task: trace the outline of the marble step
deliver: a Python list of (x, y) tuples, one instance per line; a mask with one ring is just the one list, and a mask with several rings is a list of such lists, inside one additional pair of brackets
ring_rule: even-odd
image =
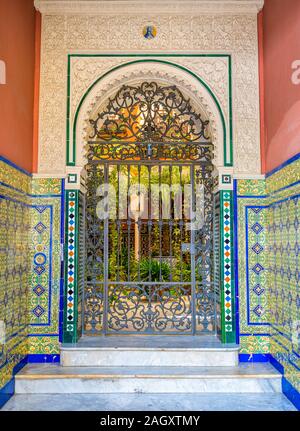
[[(138, 411), (145, 412), (150, 411), (179, 412), (184, 411), (188, 412), (195, 411), (255, 411), (297, 411), (296, 407), (281, 393), (201, 393), (193, 394), (179, 393), (149, 394), (123, 393), (106, 394), (22, 394), (14, 395), (4, 406), (0, 411), (86, 411), (104, 412), (119, 411)], [(186, 426), (186, 430), (191, 429)]]
[(65, 367), (53, 364), (28, 364), (15, 378), (15, 393), (19, 394), (52, 393), (50, 394), (71, 393), (198, 393), (206, 392), (213, 393), (260, 393), (281, 392), (281, 375), (269, 364), (241, 364), (235, 367), (109, 367)]
[(152, 337), (146, 337), (140, 336), (128, 338), (124, 337), (97, 337), (93, 339), (90, 337), (83, 338), (76, 346), (61, 346), (61, 362), (63, 366), (87, 366), (91, 367), (104, 366), (164, 366), (234, 366), (238, 365), (238, 360), (239, 346), (235, 345), (222, 345), (220, 341), (214, 337), (190, 337), (178, 336), (162, 337), (158, 336)]

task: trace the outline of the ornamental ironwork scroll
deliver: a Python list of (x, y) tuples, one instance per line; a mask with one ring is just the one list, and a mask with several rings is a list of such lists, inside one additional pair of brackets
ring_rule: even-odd
[(211, 165), (213, 156), (212, 149), (213, 147), (211, 143), (205, 143), (201, 144), (193, 142), (192, 143), (180, 142), (128, 142), (116, 141), (104, 142), (99, 141), (95, 142), (89, 142), (87, 150), (87, 157), (88, 161), (107, 160), (124, 161), (128, 160), (151, 161), (166, 160), (164, 161), (195, 162)]
[(114, 140), (123, 141), (156, 142), (173, 141), (194, 142), (203, 140), (208, 141), (208, 136), (207, 127), (210, 121), (201, 119), (201, 115), (193, 110), (190, 99), (186, 98), (176, 86), (162, 86), (155, 82), (144, 82), (137, 86), (123, 85), (113, 98), (110, 98), (106, 108), (97, 114), (94, 119), (90, 119), (92, 130), (90, 135), (90, 139), (98, 139), (106, 141), (110, 141)]

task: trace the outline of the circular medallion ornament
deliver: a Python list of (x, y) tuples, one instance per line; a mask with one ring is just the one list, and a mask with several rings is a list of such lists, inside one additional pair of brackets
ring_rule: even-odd
[(43, 253), (36, 253), (34, 257), (34, 263), (37, 265), (44, 265), (46, 261), (46, 255)]
[(157, 30), (155, 26), (151, 25), (148, 25), (143, 28), (143, 34), (144, 38), (148, 39), (153, 39), (155, 38), (157, 34)]

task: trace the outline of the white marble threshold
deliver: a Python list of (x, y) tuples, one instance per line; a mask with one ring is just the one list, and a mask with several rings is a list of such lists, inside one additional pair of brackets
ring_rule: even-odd
[(171, 350), (187, 350), (185, 349), (208, 351), (219, 349), (223, 351), (237, 351), (240, 347), (235, 344), (222, 344), (218, 337), (213, 335), (201, 335), (197, 336), (187, 335), (118, 335), (110, 335), (108, 336), (84, 336), (75, 344), (70, 344), (62, 345), (62, 349), (74, 350), (101, 349), (118, 349), (133, 350), (137, 349), (150, 350), (164, 349)]

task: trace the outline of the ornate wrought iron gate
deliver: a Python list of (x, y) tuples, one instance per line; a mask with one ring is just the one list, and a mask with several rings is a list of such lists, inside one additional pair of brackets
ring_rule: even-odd
[(85, 214), (86, 222), (86, 243), (85, 286), (83, 295), (84, 313), (84, 332), (88, 334), (131, 333), (162, 334), (211, 332), (215, 331), (215, 300), (212, 276), (212, 189), (212, 146), (205, 134), (208, 121), (202, 121), (200, 116), (192, 111), (189, 100), (185, 99), (176, 87), (160, 87), (155, 83), (144, 83), (138, 87), (124, 86), (108, 104), (107, 109), (98, 114), (91, 122), (92, 130), (91, 138), (96, 140), (89, 142), (86, 186), (87, 190)]

